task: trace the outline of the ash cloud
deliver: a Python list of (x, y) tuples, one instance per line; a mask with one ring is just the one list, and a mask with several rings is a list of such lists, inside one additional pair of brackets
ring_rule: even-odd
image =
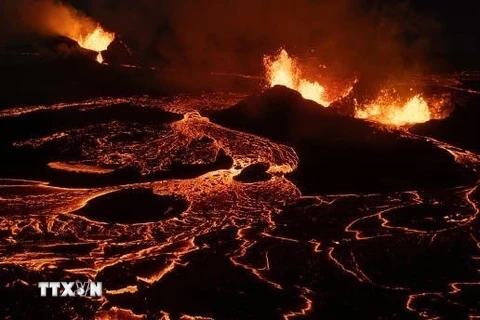
[(120, 33), (135, 50), (163, 65), (209, 71), (257, 73), (261, 70), (262, 55), (275, 53), (282, 46), (294, 54), (304, 54), (314, 49), (313, 55), (326, 65), (339, 72), (350, 71), (375, 74), (400, 72), (426, 67), (425, 54), (432, 47), (438, 47), (434, 36), (438, 31), (438, 24), (432, 19), (415, 11), (408, 1), (379, 1), (329, 0), (320, 1), (310, 0), (246, 0), (240, 1), (210, 0), (156, 1), (135, 1), (90, 1), (86, 9)]
[(76, 38), (80, 35), (84, 35), (95, 28), (95, 22), (80, 11), (68, 4), (60, 1), (50, 0), (5, 0), (0, 5), (4, 18), (1, 24), (2, 30), (2, 40), (6, 41), (10, 38), (32, 35), (47, 36), (64, 36), (72, 38)]
[(128, 1), (99, 0), (62, 2), (50, 0), (37, 1), (32, 0), (6, 1), (5, 11), (11, 30), (57, 34), (67, 30), (75, 30), (82, 27), (77, 21), (90, 21), (82, 12), (102, 24), (106, 29), (116, 32), (143, 63), (166, 68), (204, 72), (232, 72), (262, 74), (262, 58), (264, 54), (273, 54), (282, 46), (295, 55), (309, 54), (335, 72), (342, 73), (352, 72), (373, 76), (417, 71), (428, 66), (426, 55), (432, 47), (439, 48), (439, 44), (435, 42), (438, 26), (436, 22), (413, 9), (408, 1), (312, 0), (245, 0), (241, 1), (225, 0), (198, 0), (164, 1), (148, 0)]

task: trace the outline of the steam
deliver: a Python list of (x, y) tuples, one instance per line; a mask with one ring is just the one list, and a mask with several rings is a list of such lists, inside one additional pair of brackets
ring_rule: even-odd
[(34, 34), (44, 36), (65, 36), (74, 39), (78, 39), (92, 32), (97, 27), (97, 23), (87, 16), (73, 7), (60, 1), (48, 0), (6, 0), (0, 6), (5, 16), (3, 30), (9, 31), (11, 36)]
[[(387, 74), (399, 74), (419, 70), (428, 66), (427, 52), (435, 45), (432, 41), (439, 27), (434, 21), (412, 9), (408, 1), (371, 1), (369, 5), (360, 0), (275, 0), (244, 0), (240, 1), (206, 0), (161, 1), (153, 0), (134, 1), (130, 2), (102, 0), (79, 1), (71, 0), (80, 11), (63, 2), (51, 0), (10, 0), (3, 4), (9, 31), (33, 32), (39, 34), (64, 35), (75, 39), (93, 30), (96, 24), (81, 12), (85, 12), (118, 33), (141, 61), (158, 66), (198, 72), (233, 72), (258, 75), (262, 74), (262, 57), (266, 54), (273, 54), (281, 47), (297, 57), (307, 53), (313, 58), (309, 70), (316, 72), (320, 63), (328, 66), (329, 71), (341, 74), (354, 72), (369, 77), (378, 77)], [(192, 76), (189, 81), (199, 81)]]
[(275, 0), (244, 0), (240, 1), (206, 0), (163, 1), (145, 0), (135, 6), (103, 0), (90, 2), (89, 9), (120, 33), (133, 50), (165, 66), (193, 70), (261, 74), (262, 57), (266, 54), (273, 54), (281, 47), (297, 57), (308, 52), (314, 58), (310, 69), (315, 73), (320, 63), (341, 74), (354, 72), (374, 77), (386, 73), (402, 73), (406, 71), (416, 71), (428, 66), (428, 60), (425, 53), (434, 45), (433, 40), (438, 29), (435, 21), (419, 13), (410, 6), (408, 1), (396, 1), (370, 1), (370, 5), (361, 5), (366, 1), (354, 0)]

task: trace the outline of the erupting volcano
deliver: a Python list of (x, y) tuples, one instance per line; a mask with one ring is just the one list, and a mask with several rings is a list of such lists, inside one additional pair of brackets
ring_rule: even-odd
[(75, 39), (82, 48), (88, 49), (94, 51), (98, 53), (96, 59), (98, 63), (103, 63), (102, 51), (108, 50), (108, 47), (115, 38), (115, 34), (110, 32), (105, 31), (99, 26), (97, 26), (94, 31), (90, 32), (85, 36), (80, 36)]
[[(373, 6), (348, 0), (246, 1), (96, 1), (16, 0), (0, 6), (6, 9), (8, 44), (0, 49), (0, 73), (4, 78), (0, 109), (0, 319), (191, 319), (386, 319), (480, 319), (480, 132), (480, 72), (466, 70), (454, 64), (430, 69), (417, 51), (431, 41), (415, 32), (428, 24), (405, 5), (390, 7), (390, 0)], [(430, 50), (438, 55), (438, 45)]]
[[(390, 90), (382, 89), (374, 100), (360, 105), (355, 99), (355, 117), (374, 121), (389, 125), (400, 126), (426, 122), (431, 119), (436, 118), (433, 109), (419, 93), (407, 98), (403, 103), (400, 98), (394, 94), (390, 94)], [(333, 102), (350, 94), (355, 83), (339, 94), (335, 95), (331, 93), (327, 96), (328, 86), (322, 85), (317, 82), (307, 80), (303, 76), (302, 68), (297, 60), (293, 58), (282, 48), (277, 56), (265, 56), (264, 60), (264, 64), (266, 71), (266, 80), (271, 87), (278, 85), (282, 85), (295, 90), (299, 92), (303, 98), (312, 100), (327, 108)]]
[(302, 77), (302, 72), (296, 60), (289, 56), (286, 50), (281, 49), (277, 56), (265, 56), (264, 63), (266, 70), (266, 77), (269, 84), (272, 87), (276, 85), (283, 85), (289, 88), (296, 90), (301, 93), (304, 98), (312, 100), (326, 107), (331, 103), (326, 100), (325, 88), (317, 82), (311, 82), (303, 78)]

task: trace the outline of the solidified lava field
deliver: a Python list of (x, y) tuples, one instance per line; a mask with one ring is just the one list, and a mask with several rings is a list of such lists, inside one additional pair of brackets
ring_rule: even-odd
[[(454, 110), (450, 117), (405, 128), (395, 128), (335, 114), (285, 87), (277, 86), (253, 96), (230, 93), (152, 97), (100, 98), (71, 102), (10, 108), (0, 111), (0, 253), (1, 318), (116, 319), (349, 319), (480, 318), (480, 247), (478, 171), (478, 143), (472, 135), (472, 119), (478, 112), (478, 94), (467, 92), (469, 106)], [(102, 281), (104, 290), (101, 298), (76, 297), (72, 299), (39, 298), (38, 281)], [(461, 128), (449, 135), (449, 128)]]

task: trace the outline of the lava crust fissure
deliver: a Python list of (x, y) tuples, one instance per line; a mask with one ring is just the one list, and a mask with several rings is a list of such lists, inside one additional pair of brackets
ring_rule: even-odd
[[(285, 88), (277, 87), (245, 100), (228, 109), (223, 106), (205, 118), (193, 109), (206, 104), (205, 97), (158, 102), (145, 97), (142, 103), (119, 107), (119, 118), (115, 118), (115, 99), (105, 99), (81, 108), (42, 107), (41, 117), (34, 107), (4, 113), (0, 123), (13, 133), (0, 136), (2, 152), (1, 176), (17, 177), (0, 181), (0, 291), (5, 297), (0, 316), (16, 318), (48, 317), (69, 318), (216, 318), (287, 319), (298, 318), (388, 318), (448, 315), (478, 315), (478, 220), (477, 155), (435, 140), (401, 131), (389, 131), (362, 120), (339, 116)], [(59, 299), (38, 297), (37, 281), (102, 281), (104, 297), (96, 299), (71, 298)], [(35, 121), (48, 118), (49, 112), (66, 121), (50, 128)], [(21, 132), (20, 124), (35, 125), (30, 133)], [(181, 110), (182, 117), (154, 109)], [(87, 112), (91, 119), (76, 119)]]

